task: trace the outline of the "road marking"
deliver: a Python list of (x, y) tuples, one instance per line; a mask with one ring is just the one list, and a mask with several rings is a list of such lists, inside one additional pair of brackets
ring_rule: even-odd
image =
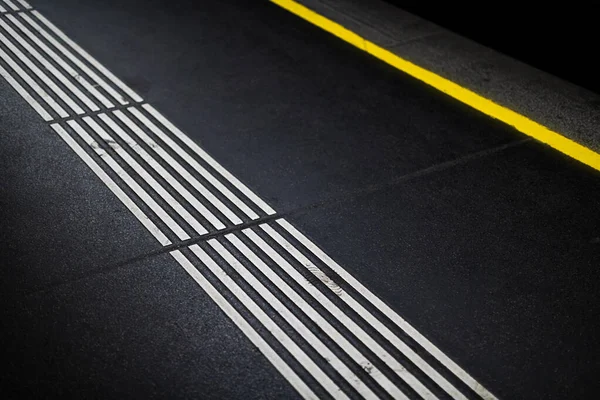
[[(377, 391), (382, 390), (398, 400), (417, 396), (431, 400), (444, 391), (453, 399), (466, 400), (467, 388), (458, 389), (445, 378), (454, 374), (483, 399), (496, 399), (490, 393), (390, 309), (285, 220), (279, 219), (205, 242), (210, 255), (199, 245), (190, 245), (190, 259), (178, 250), (170, 253), (305, 399), (318, 398), (304, 379), (307, 375), (333, 397), (344, 399), (356, 394), (364, 398), (377, 398)], [(51, 94), (46, 92), (0, 48), (0, 55), (12, 70), (39, 96), (68, 121), (50, 126), (163, 246), (172, 245), (172, 234), (181, 242), (191, 238), (186, 229), (194, 229), (197, 238), (209, 232), (202, 224), (205, 219), (217, 230), (234, 227), (244, 222), (236, 213), (236, 208), (252, 220), (260, 218), (259, 214), (277, 215), (272, 208), (150, 105), (135, 104), (124, 111), (103, 111), (95, 117), (84, 116), (81, 123), (63, 110)], [(110, 83), (128, 95), (128, 91), (110, 79), (108, 84), (25, 14), (19, 14), (27, 23), (108, 94), (120, 96)], [(1, 17), (8, 19), (67, 74), (63, 79), (46, 67), (66, 87), (79, 83), (98, 99), (66, 61), (40, 41), (13, 16)], [(54, 119), (31, 94), (6, 70), (0, 66), (0, 75), (47, 121)], [(52, 65), (14, 30), (8, 31), (3, 21), (0, 25), (42, 65)], [(285, 348), (286, 362), (251, 325), (260, 324)], [(214, 275), (239, 302), (229, 302), (203, 274)], [(430, 365), (420, 356), (426, 352), (439, 360), (444, 367)], [(281, 326), (265, 312), (273, 310), (287, 322)], [(105, 67), (97, 68), (96, 63), (86, 52), (88, 62), (108, 77)], [(406, 333), (413, 340), (406, 343), (393, 331)], [(328, 267), (343, 279), (338, 281), (327, 275)], [(54, 91), (63, 102), (75, 101), (65, 92), (63, 97)], [(202, 222), (189, 212), (192, 208), (202, 215)], [(386, 326), (381, 318), (391, 319), (396, 326)], [(48, 76), (35, 74), (49, 86)], [(320, 282), (307, 279), (308, 274), (314, 275)], [(185, 230), (174, 218), (184, 220)], [(325, 344), (333, 342), (337, 345), (330, 348)], [(244, 308), (242, 315), (235, 307)], [(429, 379), (421, 382), (424, 373)]]
[(17, 0), (22, 6), (23, 7), (28, 10), (31, 10), (32, 8), (29, 4), (29, 3), (24, 0)]
[(13, 11), (18, 11), (20, 10), (18, 6), (17, 6), (10, 0), (4, 0), (4, 3), (8, 5)]
[(272, 2), (318, 27), (332, 34), (403, 72), (441, 91), (467, 105), (491, 117), (499, 120), (571, 157), (595, 169), (600, 171), (600, 155), (592, 150), (518, 113), (496, 103), (443, 77), (402, 58), (395, 54), (375, 44), (337, 23), (292, 0), (269, 0)]

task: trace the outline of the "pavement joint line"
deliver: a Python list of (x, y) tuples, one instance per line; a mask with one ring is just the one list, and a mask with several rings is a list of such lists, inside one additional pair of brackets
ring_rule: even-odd
[(415, 64), (372, 42), (340, 24), (293, 0), (269, 0), (274, 4), (365, 52), (395, 68), (469, 106), (476, 110), (515, 128), (522, 133), (535, 139), (581, 162), (596, 170), (600, 171), (600, 154), (512, 110), (496, 103), (452, 81)]
[[(282, 217), (296, 211), (278, 213), (201, 148), (190, 138), (137, 94), (43, 16), (34, 11), (32, 15), (107, 79), (114, 87), (139, 104), (131, 104), (122, 96), (120, 106), (73, 116), (61, 109), (63, 118), (49, 122), (50, 126), (150, 232), (163, 247), (154, 251), (112, 264), (100, 267), (63, 282), (56, 282), (35, 292), (52, 290), (52, 288), (127, 266), (134, 262), (167, 253), (171, 255), (185, 270), (213, 299), (219, 306), (259, 348), (286, 379), (306, 398), (314, 398), (314, 394), (269, 345), (253, 336), (257, 332), (246, 326), (233, 307), (212, 285), (204, 275), (210, 269), (233, 294), (242, 296), (250, 314), (272, 333), (282, 327), (274, 324), (244, 291), (212, 261), (212, 256), (202, 252), (199, 244), (206, 243), (215, 249), (226, 262), (233, 266), (238, 261), (213, 246), (217, 239), (243, 233), (251, 240), (280, 268), (293, 276), (295, 270), (282, 254), (292, 257), (306, 273), (311, 274), (325, 284), (325, 290), (334, 292), (336, 301), (342, 301), (369, 324), (371, 328), (384, 335), (394, 348), (409, 358), (412, 363), (436, 385), (454, 399), (465, 400), (466, 396), (443, 376), (452, 374), (479, 396), (487, 400), (495, 397), (340, 266)], [(212, 183), (211, 178), (228, 190), (218, 179), (224, 179), (245, 197), (241, 205), (248, 207), (246, 201), (261, 209), (266, 215), (223, 229), (208, 233), (196, 232), (196, 236), (188, 234), (156, 200), (161, 196), (185, 221), (187, 212), (168, 191), (157, 191), (158, 196), (148, 192), (113, 158), (113, 154), (98, 147), (95, 137), (113, 139), (95, 123), (89, 126), (94, 134), (85, 127), (94, 116), (113, 112), (118, 116), (124, 110), (130, 111), (151, 131), (153, 126), (143, 121), (141, 110), (147, 113), (165, 128), (165, 132), (153, 132), (181, 157), (189, 156), (183, 161)], [(367, 333), (362, 331), (361, 340), (368, 348), (376, 350), (376, 357), (390, 367), (390, 374), (408, 388), (426, 399), (437, 399), (435, 394), (382, 347)], [(363, 305), (368, 303), (385, 316), (416, 341), (445, 368), (444, 373), (431, 366), (415, 354), (410, 356), (405, 343)], [(139, 207), (107, 173), (79, 142), (85, 142), (156, 216), (178, 239), (174, 243)], [(529, 140), (524, 139), (404, 175), (384, 185), (368, 186), (367, 191), (375, 191), (411, 178), (448, 168), (471, 159), (487, 155)], [(336, 398), (347, 398), (346, 393), (322, 371), (322, 367), (307, 359), (303, 349), (292, 353), (295, 362), (302, 364), (309, 375)], [(313, 264), (306, 256), (306, 252), (320, 259), (319, 263), (328, 267), (366, 300), (358, 300), (343, 289), (318, 266)], [(331, 359), (325, 361), (353, 387), (371, 397), (371, 392), (353, 374), (349, 374), (345, 364), (331, 364)], [(152, 187), (164, 189), (145, 169), (129, 156), (122, 159), (133, 168), (143, 168), (142, 183)], [(48, 76), (39, 68), (31, 72), (68, 105), (59, 87), (52, 87)], [(396, 398), (406, 398), (406, 394), (384, 379), (380, 381), (381, 387)], [(344, 325), (354, 327), (349, 331), (361, 333), (351, 316), (340, 310), (334, 318), (345, 321)], [(299, 286), (311, 291), (316, 300), (323, 299), (309, 281), (295, 274)], [(260, 226), (269, 236), (270, 244), (252, 235), (251, 227)], [(196, 155), (213, 169), (215, 174), (197, 169)], [(275, 338), (290, 348), (298, 348), (284, 333)], [(170, 137), (178, 138), (195, 156), (190, 155)], [(63, 55), (75, 62), (76, 57), (64, 48), (59, 48)], [(278, 224), (286, 231), (282, 237), (269, 223)], [(292, 238), (300, 243), (304, 250), (297, 249), (284, 236)], [(37, 94), (47, 102), (54, 99), (42, 90)], [(16, 53), (11, 49), (30, 69), (33, 64), (27, 63), (25, 54)], [(190, 261), (183, 251), (188, 249), (196, 256)], [(308, 346), (317, 349), (319, 342), (307, 340)], [(35, 50), (25, 47), (26, 54), (35, 55)], [(94, 76), (84, 70), (94, 81), (101, 83)], [(75, 135), (66, 131), (63, 126), (67, 126)], [(227, 193), (215, 186), (223, 195)]]

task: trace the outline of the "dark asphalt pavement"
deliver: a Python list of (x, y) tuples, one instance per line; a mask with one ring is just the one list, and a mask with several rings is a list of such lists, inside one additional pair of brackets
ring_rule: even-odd
[[(589, 399), (595, 395), (600, 364), (596, 343), (599, 312), (597, 289), (600, 242), (600, 174), (435, 91), (265, 1), (228, 0), (213, 2), (151, 0), (143, 3), (126, 1), (35, 0), (32, 5), (191, 137), (223, 165), (499, 398)], [(3, 362), (10, 372), (0, 378), (3, 398), (200, 398), (204, 399), (295, 398), (299, 395), (103, 184), (4, 80), (0, 82), (0, 235)]]

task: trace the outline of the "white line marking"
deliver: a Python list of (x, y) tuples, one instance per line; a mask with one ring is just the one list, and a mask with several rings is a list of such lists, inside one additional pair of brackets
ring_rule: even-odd
[[(220, 174), (249, 199), (266, 213), (269, 215), (275, 214), (275, 211), (265, 202), (245, 185), (230, 173), (186, 135), (176, 127), (154, 108), (146, 103), (143, 107), (155, 118), (172, 132), (180, 140), (184, 143), (216, 171)], [(254, 218), (247, 214), (250, 218)]]
[(180, 240), (188, 240), (190, 237), (168, 214), (124, 169), (111, 157), (109, 153), (102, 149), (94, 139), (75, 121), (72, 120), (67, 122), (68, 124), (106, 163), (132, 190), (158, 217), (161, 220), (175, 233)]
[(29, 3), (24, 0), (17, 0), (22, 6), (23, 7), (28, 10), (32, 9), (32, 8), (29, 4)]
[(9, 14), (8, 18), (31, 40), (48, 55), (62, 68), (73, 78), (78, 82), (107, 108), (111, 108), (115, 105), (110, 101), (94, 87), (81, 75), (76, 71), (44, 43), (14, 16)]
[(147, 183), (158, 195), (200, 235), (204, 235), (208, 232), (174, 197), (153, 177), (126, 151), (116, 142), (104, 128), (100, 127), (97, 122), (90, 117), (84, 117), (83, 119), (89, 127), (93, 129), (98, 135), (103, 140), (141, 177), (143, 181)]
[(156, 239), (161, 245), (166, 246), (172, 243), (163, 233), (148, 217), (103, 170), (59, 124), (52, 124), (51, 127), (100, 179), (133, 214)]
[(1, 5), (0, 6), (0, 12), (4, 13), (8, 11)]
[[(33, 11), (32, 14), (52, 31), (57, 36), (66, 43), (89, 63), (99, 71), (131, 98), (137, 102), (141, 102), (144, 100), (132, 90), (85, 51), (78, 45), (69, 38), (57, 27), (36, 11)], [(117, 99), (122, 105), (127, 104), (126, 100), (119, 96)]]
[[(54, 76), (69, 90), (92, 111), (98, 111), (99, 107), (94, 103), (76, 87), (44, 57), (16, 32), (4, 21), (0, 19), (0, 26), (12, 37), (31, 55), (47, 70)], [(63, 99), (76, 113), (80, 114), (85, 112), (68, 97)], [(14, 22), (17, 19), (12, 15), (8, 15), (8, 19)]]
[(13, 11), (18, 11), (20, 10), (18, 6), (17, 6), (10, 0), (4, 0), (4, 3), (8, 5)]
[[(116, 111), (115, 114), (120, 119), (160, 156), (170, 165), (188, 182), (208, 201), (216, 208), (227, 218), (234, 224), (241, 224), (242, 220), (238, 217), (208, 189), (194, 177), (159, 145), (151, 138), (146, 133), (121, 111)], [(129, 108), (129, 110), (141, 123), (147, 127), (156, 135), (160, 138), (164, 138), (169, 140), (163, 132), (140, 113), (137, 109)], [(224, 228), (223, 223), (212, 214), (211, 221), (219, 230)]]
[[(316, 324), (336, 343), (363, 369), (389, 393), (396, 399), (407, 399), (406, 395), (399, 389), (378, 369), (364, 356), (334, 327), (294, 290), (251, 250), (236, 236), (232, 234), (227, 234), (226, 238), (249, 260), (280, 290)], [(256, 283), (256, 278), (251, 277), (252, 281), (246, 278), (250, 285), (255, 288), (260, 285), (260, 282)], [(271, 300), (267, 300), (271, 305)], [(242, 273), (238, 271), (243, 277)]]
[[(287, 323), (293, 328), (322, 356), (330, 363), (343, 378), (354, 387), (359, 394), (366, 398), (373, 398), (378, 396), (367, 386), (318, 338), (310, 330), (306, 325), (302, 322), (276, 297), (255, 277), (252, 275), (248, 269), (217, 241), (209, 243), (219, 254), (248, 284), (272, 307), (284, 318)], [(234, 235), (230, 234), (225, 236), (231, 241)]]
[[(84, 110), (80, 107), (59, 87), (43, 72), (22, 52), (2, 33), (0, 33), (0, 41), (15, 55), (47, 86), (69, 107), (76, 113), (80, 115), (84, 113)], [(7, 27), (4, 21), (0, 20), (0, 26)]]
[[(437, 397), (400, 363), (353, 320), (319, 290), (311, 284), (289, 263), (274, 249), (253, 231), (246, 228), (243, 232), (251, 240), (280, 267), (313, 297), (321, 304), (368, 348), (374, 353), (414, 390), (424, 399), (437, 399)], [(278, 233), (274, 231), (269, 225), (260, 225), (261, 228), (275, 240), (286, 240), (277, 237)], [(333, 281), (325, 283), (338, 295), (344, 295), (340, 288)], [(311, 262), (301, 264), (311, 271), (315, 268)]]
[(305, 400), (318, 400), (317, 396), (257, 332), (227, 301), (214, 287), (193, 265), (180, 251), (174, 251), (170, 253), (196, 282), (211, 298), (218, 306), (237, 326), (245, 335), (284, 377), (298, 392)]
[[(435, 358), (480, 396), (487, 400), (497, 399), (492, 394), (443, 353), (427, 339), (358, 281), (305, 236), (284, 219), (277, 221), (281, 226), (357, 291), (366, 299), (384, 314)], [(400, 350), (416, 365), (449, 394), (455, 398), (465, 398), (457, 389), (434, 369), (427, 364), (419, 355), (409, 348), (390, 330), (359, 304), (353, 300), (348, 303), (355, 311), (369, 322), (379, 332), (396, 347)], [(291, 250), (303, 260), (310, 262), (296, 250)], [(290, 244), (286, 250), (294, 247)]]
[(213, 222), (213, 226), (218, 229), (224, 229), (225, 227), (211, 212), (182, 185), (163, 167), (148, 153), (128, 134), (107, 115), (102, 113), (99, 117), (115, 132), (126, 142), (130, 145), (133, 150), (145, 161), (170, 185), (191, 205), (210, 222), (215, 219), (218, 224), (216, 227)]
[[(336, 399), (348, 399), (339, 386), (333, 382), (311, 358), (254, 302), (254, 301), (249, 295), (245, 293), (231, 277), (203, 250), (197, 245), (193, 245), (189, 248), (211, 272), (221, 281), (255, 318), (257, 318), (269, 331), (302, 366)], [(211, 239), (207, 243), (218, 251), (217, 243), (215, 239)]]
[[(112, 97), (124, 105), (129, 104), (128, 100), (123, 101), (122, 96), (118, 93), (99, 76), (59, 42), (47, 32), (28, 15), (21, 13), (20, 15), (32, 28), (46, 39), (50, 43), (86, 74)], [(115, 107), (111, 102), (110, 107)], [(108, 107), (104, 102), (102, 103)]]
[(0, 48), (0, 56), (37, 94), (62, 118), (66, 118), (68, 114), (58, 103), (27, 74), (17, 63), (12, 60), (13, 59)]
[(0, 65), (0, 74), (21, 96), (24, 99), (33, 107), (44, 120), (48, 122), (54, 119), (52, 117), (21, 85)]

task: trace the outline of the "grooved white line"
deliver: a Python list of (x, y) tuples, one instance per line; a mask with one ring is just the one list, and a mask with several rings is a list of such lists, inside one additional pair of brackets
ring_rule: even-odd
[[(471, 382), (460, 371), (463, 371), (457, 365), (448, 363), (449, 359), (413, 328), (354, 278), (295, 228), (285, 220), (277, 220), (282, 227), (335, 272), (385, 315), (393, 321), (413, 339), (484, 399), (491, 399), (496, 398), (479, 384)], [(451, 396), (456, 399), (466, 400), (465, 396), (399, 338), (388, 328), (348, 294), (340, 288), (336, 293), (344, 301), (419, 368)], [(300, 262), (312, 273), (321, 277), (326, 276), (322, 271), (270, 226), (267, 233)], [(441, 353), (444, 357), (438, 358)]]
[(165, 224), (170, 229), (175, 233), (180, 240), (188, 240), (190, 237), (168, 214), (124, 169), (111, 157), (109, 153), (102, 149), (94, 139), (75, 121), (72, 120), (67, 123), (84, 141), (91, 148), (103, 159), (106, 163), (131, 189)]
[[(149, 146), (164, 160), (172, 167), (202, 195), (206, 199), (225, 215), (233, 216), (231, 221), (237, 224), (243, 222), (238, 218), (203, 185), (196, 179), (182, 166), (176, 161), (161, 147), (149, 137), (146, 133), (121, 111), (116, 111), (114, 114), (137, 136)], [(204, 208), (204, 214), (208, 221), (217, 229), (224, 229), (225, 225), (211, 212), (203, 206)]]
[(98, 177), (133, 214), (156, 239), (160, 243), (164, 246), (173, 244), (163, 233), (147, 216), (104, 171), (59, 124), (51, 124), (52, 128)]
[[(107, 115), (105, 114), (100, 114), (99, 117), (123, 140), (130, 145), (133, 150), (146, 162), (193, 207), (205, 218), (210, 221), (215, 216), (200, 202), (163, 167), (151, 156), (128, 134)], [(218, 229), (222, 229), (226, 226), (222, 225)]]
[[(332, 365), (341, 376), (360, 394), (366, 398), (374, 398), (378, 396), (358, 377), (353, 373), (351, 369), (347, 366), (302, 322), (275, 296), (257, 279), (252, 274), (248, 269), (217, 241), (209, 243), (219, 254), (255, 291), (274, 309), (284, 318), (287, 323), (301, 335), (306, 342), (311, 346)], [(225, 236), (231, 241), (230, 237), (235, 236), (231, 234)]]
[(22, 6), (23, 7), (28, 10), (32, 9), (32, 7), (24, 0), (17, 0)]
[[(349, 399), (339, 386), (333, 382), (311, 358), (254, 302), (254, 301), (249, 295), (245, 293), (233, 279), (203, 250), (197, 244), (191, 246), (190, 249), (200, 260), (252, 314), (294, 357), (335, 399)], [(207, 242), (218, 252), (218, 247), (214, 243), (218, 243), (214, 238)]]
[(8, 11), (1, 5), (0, 6), (0, 12), (4, 13)]
[[(396, 399), (408, 399), (404, 393), (399, 389), (377, 368), (364, 356), (334, 327), (310, 305), (251, 250), (234, 234), (227, 234), (226, 237), (246, 258), (298, 307), (337, 344), (363, 369), (391, 395)], [(256, 283), (256, 278), (245, 278), (255, 289), (261, 282)], [(241, 271), (237, 271), (243, 276)]]
[(8, 5), (13, 11), (18, 11), (20, 10), (18, 6), (17, 6), (10, 0), (4, 0), (4, 3)]
[[(60, 88), (43, 72), (22, 52), (2, 33), (0, 33), (0, 41), (24, 64), (47, 86), (69, 107), (76, 113), (80, 115), (85, 112)], [(0, 20), (0, 26), (4, 27), (6, 25), (4, 21)]]
[(52, 117), (21, 85), (0, 65), (0, 75), (20, 94), (22, 98), (26, 100), (30, 105), (44, 120), (48, 122), (54, 119)]
[(296, 390), (305, 400), (318, 400), (317, 396), (257, 332), (214, 287), (193, 265), (180, 251), (174, 251), (170, 253), (196, 282), (211, 298), (218, 306), (237, 326), (245, 335), (271, 363), (279, 372)]
[[(253, 211), (243, 202), (212, 175), (166, 134), (141, 113), (140, 111), (134, 108), (129, 108), (129, 111), (175, 152), (180, 157), (194, 169), (214, 187), (243, 212), (252, 219), (258, 218), (258, 215)], [(210, 196), (209, 201), (218, 202), (220, 211), (224, 213), (233, 224), (242, 224), (242, 220), (230, 211), (222, 202), (212, 195), (211, 191), (207, 191), (206, 196)]]
[[(136, 102), (141, 102), (144, 100), (107, 69), (92, 57), (78, 45), (69, 38), (57, 27), (36, 11), (33, 11), (32, 14), (54, 33), (58, 37), (67, 44), (90, 64), (105, 76), (114, 84)], [(120, 97), (116, 99), (120, 101), (121, 104), (128, 104)]]
[(153, 177), (111, 137), (109, 133), (101, 127), (90, 117), (82, 118), (89, 127), (97, 133), (99, 137), (107, 143), (138, 175), (178, 214), (200, 235), (204, 235), (208, 232), (196, 219)]
[[(123, 105), (129, 104), (130, 103), (126, 100), (109, 85), (97, 74), (81, 61), (59, 42), (47, 32), (28, 15), (21, 13), (20, 16), (37, 32), (41, 35), (51, 44), (86, 74), (112, 97)], [(110, 103), (110, 106), (105, 104), (108, 107), (114, 107), (114, 104)]]
[[(437, 397), (400, 363), (354, 321), (318, 289), (307, 281), (293, 266), (251, 229), (246, 229), (242, 232), (307, 292), (322, 305), (355, 336), (368, 348), (375, 354), (403, 380), (424, 399), (437, 399)], [(273, 229), (266, 225), (260, 225), (262, 229), (268, 233)]]
[[(17, 33), (4, 21), (0, 19), (0, 26), (12, 37), (48, 71), (54, 76), (70, 91), (92, 111), (98, 111), (99, 107), (94, 103), (76, 87), (59, 71), (25, 40)], [(85, 113), (82, 109), (69, 98), (64, 100), (76, 113)], [(9, 14), (8, 19), (14, 22), (17, 19), (13, 16)]]
[[(230, 173), (186, 135), (149, 104), (145, 104), (143, 107), (155, 118), (166, 127), (189, 148), (199, 156), (216, 171), (220, 174), (256, 205), (269, 215), (275, 214), (275, 211), (265, 202), (245, 185)], [(250, 215), (246, 214), (252, 218)]]
[[(90, 93), (106, 107), (111, 109), (115, 105), (110, 101), (94, 87), (82, 76), (69, 65), (43, 42), (15, 17), (12, 14), (7, 17), (33, 42), (49, 56), (64, 70), (74, 79), (78, 82)], [(24, 15), (28, 18), (30, 17)]]
[(69, 114), (43, 89), (6, 53), (0, 48), (0, 58), (2, 58), (33, 90), (36, 93), (61, 117), (66, 118)]

